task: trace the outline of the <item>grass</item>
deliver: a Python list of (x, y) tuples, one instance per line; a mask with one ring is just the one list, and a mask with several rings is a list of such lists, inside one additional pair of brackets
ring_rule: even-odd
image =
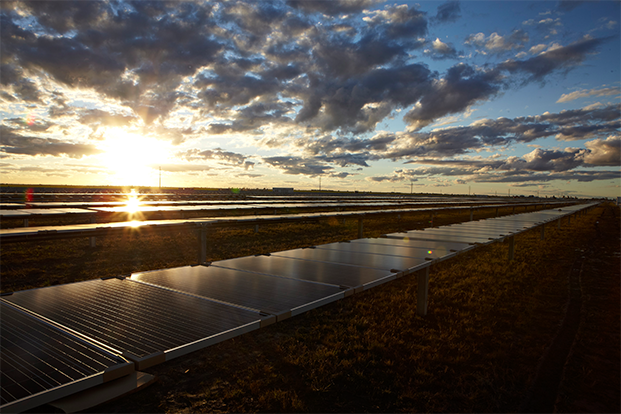
[[(600, 246), (586, 264), (607, 277), (582, 279), (587, 297), (584, 319), (556, 408), (560, 411), (585, 411), (584, 406), (600, 412), (618, 412), (619, 367), (618, 266), (619, 242), (619, 209), (610, 206), (599, 208), (559, 229), (549, 224), (543, 242), (537, 229), (517, 236), (515, 261), (507, 261), (508, 245), (501, 243), (486, 246), (433, 266), (430, 281), (429, 314), (425, 318), (416, 315), (416, 277), (409, 276), (268, 327), (146, 370), (158, 376), (158, 382), (144, 391), (101, 406), (91, 411), (103, 412), (517, 412), (536, 373), (537, 366), (561, 323), (567, 299), (568, 275), (576, 257), (591, 246)], [(357, 237), (357, 223), (326, 222), (315, 225), (306, 224), (262, 228), (258, 234), (249, 229), (219, 230), (213, 236), (214, 246), (207, 257), (211, 260)], [(117, 265), (110, 272), (175, 265), (196, 259), (195, 243), (173, 234), (158, 245), (104, 240), (94, 252), (80, 244), (62, 250), (87, 263), (83, 256), (89, 253), (99, 266), (113, 266), (104, 256), (112, 254)], [(365, 221), (365, 235), (372, 236), (401, 229), (427, 226), (428, 215), (403, 216), (400, 221)], [(15, 274), (19, 268), (27, 279), (32, 271), (52, 262), (57, 246), (39, 247), (46, 258), (40, 262), (25, 254), (23, 263), (9, 255)], [(463, 220), (464, 216), (446, 214), (435, 218), (436, 225)], [(594, 405), (602, 382), (609, 384), (604, 393), (614, 393), (598, 405)], [(57, 283), (60, 269), (52, 266), (46, 278)], [(600, 358), (603, 365), (592, 365), (592, 358)], [(72, 275), (81, 267), (69, 268)]]

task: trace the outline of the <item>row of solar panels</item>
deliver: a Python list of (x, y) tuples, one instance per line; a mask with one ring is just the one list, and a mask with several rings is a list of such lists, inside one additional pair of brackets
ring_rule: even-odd
[[(150, 207), (151, 206), (183, 206), (206, 205), (250, 205), (255, 206), (264, 204), (271, 205), (303, 206), (307, 204), (314, 206), (317, 205), (363, 205), (371, 203), (379, 205), (435, 205), (442, 204), (451, 205), (474, 204), (481, 204), (490, 203), (490, 200), (459, 200), (453, 201), (446, 199), (440, 199), (432, 201), (408, 200), (361, 200), (321, 199), (314, 200), (302, 199), (276, 199), (262, 200), (258, 199), (246, 200), (167, 200), (152, 201), (140, 199), (140, 206)], [(124, 201), (100, 201), (78, 202), (33, 202), (27, 203), (6, 202), (0, 203), (0, 208), (3, 209), (44, 208), (82, 208), (105, 207), (123, 207), (127, 205), (127, 199)]]
[(362, 239), (273, 253), (268, 256), (252, 256), (214, 262), (209, 265), (183, 267), (133, 274), (129, 277), (88, 281), (16, 292), (1, 298), (1, 378), (0, 409), (4, 412), (23, 411), (128, 374), (135, 369), (142, 369), (262, 327), (424, 268), (433, 263), (472, 249), (478, 244), (490, 243), (588, 207), (583, 205), (516, 215), (431, 229), (389, 234), (382, 238)]
[[(431, 212), (468, 210), (476, 207), (466, 206), (456, 207), (437, 207), (406, 209), (393, 209), (346, 211), (325, 213), (313, 213), (270, 215), (238, 216), (202, 218), (138, 221), (80, 224), (59, 226), (25, 227), (6, 229), (0, 229), (0, 241), (5, 242), (71, 237), (93, 237), (113, 231), (120, 231), (126, 229), (142, 228), (157, 229), (176, 227), (198, 226), (241, 225), (257, 225), (289, 221), (323, 219), (333, 217), (339, 218), (356, 217), (363, 217), (387, 214), (401, 214), (419, 212)], [(502, 208), (535, 206), (535, 203), (525, 203), (523, 204), (489, 205), (478, 206), (475, 208)]]
[[(26, 205), (12, 205), (4, 204), (0, 209), (0, 218), (26, 218), (37, 216), (82, 215), (93, 215), (101, 213), (134, 215), (148, 213), (176, 213), (210, 211), (246, 211), (268, 209), (302, 209), (321, 208), (342, 209), (380, 207), (384, 208), (399, 207), (422, 207), (432, 205), (439, 205), (448, 206), (472, 204), (468, 203), (447, 202), (437, 203), (396, 203), (392, 202), (358, 203), (327, 202), (315, 203), (273, 203), (263, 203), (259, 201), (251, 203), (215, 203), (205, 204), (179, 203), (171, 206), (170, 202), (154, 203), (142, 203), (137, 206), (129, 206), (127, 202), (109, 203), (93, 203), (93, 207), (77, 202), (72, 208), (70, 203), (32, 203), (30, 208), (22, 208)], [(485, 204), (489, 205), (491, 203), (480, 203), (480, 205)]]
[[(255, 204), (199, 205), (178, 205), (170, 206), (142, 205), (135, 207), (128, 206), (126, 202), (114, 207), (66, 208), (27, 208), (0, 210), (0, 219), (27, 219), (38, 217), (55, 217), (75, 215), (84, 216), (94, 216), (98, 214), (110, 214), (121, 215), (127, 219), (146, 214), (164, 214), (181, 216), (185, 213), (193, 213), (211, 211), (219, 211), (223, 212), (232, 211), (246, 211), (270, 209), (326, 208), (347, 210), (353, 207), (358, 208), (380, 207), (385, 208), (423, 206), (430, 204), (420, 203), (397, 204), (393, 203), (356, 203), (348, 204), (344, 203), (334, 204), (323, 203), (311, 204), (282, 203), (278, 204)], [(444, 203), (441, 205), (455, 205), (448, 203)], [(23, 225), (27, 227), (27, 222)]]

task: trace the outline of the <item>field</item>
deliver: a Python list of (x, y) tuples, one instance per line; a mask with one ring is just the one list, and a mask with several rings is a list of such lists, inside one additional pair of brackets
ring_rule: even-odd
[[(549, 224), (542, 242), (537, 230), (517, 236), (515, 261), (507, 261), (507, 245), (498, 242), (434, 266), (431, 271), (429, 313), (424, 319), (416, 315), (416, 277), (406, 277), (285, 321), (147, 370), (159, 379), (148, 389), (95, 408), (92, 412), (421, 412), (486, 412), (545, 411), (533, 396), (541, 389), (553, 398), (552, 408), (560, 412), (619, 412), (619, 208), (610, 205), (598, 208), (559, 229)], [(102, 239), (95, 248), (88, 247), (88, 240), (77, 239), (51, 243), (5, 245), (2, 249), (2, 291), (8, 291), (139, 271), (196, 263), (197, 245), (195, 234), (174, 234), (163, 235), (135, 234), (128, 239)], [(212, 233), (208, 261), (356, 238), (358, 223), (334, 221), (262, 227), (258, 234), (252, 229), (224, 229)], [(577, 265), (582, 296), (581, 312), (558, 392), (555, 386), (531, 388), (542, 375), (540, 369), (565, 317), (571, 283), (570, 274)], [(391, 219), (365, 221), (365, 236), (429, 226), (429, 215), (413, 214)], [(434, 225), (467, 220), (467, 213), (435, 216)]]

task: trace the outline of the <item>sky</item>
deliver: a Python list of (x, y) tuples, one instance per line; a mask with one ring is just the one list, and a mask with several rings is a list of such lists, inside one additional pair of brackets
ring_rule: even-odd
[(14, 184), (120, 185), (166, 187), (245, 188), (291, 187), (301, 190), (383, 191), (413, 193), (614, 197), (621, 195), (620, 1), (385, 1), (365, 0), (317, 1), (130, 2), (122, 1), (1, 1), (0, 132), (0, 183)]

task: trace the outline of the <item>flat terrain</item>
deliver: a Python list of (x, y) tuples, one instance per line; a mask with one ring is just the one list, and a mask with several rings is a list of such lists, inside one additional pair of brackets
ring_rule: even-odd
[[(582, 294), (580, 321), (559, 387), (550, 386), (556, 412), (619, 412), (619, 324), (620, 216), (618, 207), (610, 205), (595, 209), (558, 229), (551, 223), (542, 242), (538, 229), (517, 237), (515, 261), (507, 261), (507, 245), (502, 243), (486, 246), (434, 266), (431, 271), (429, 313), (424, 319), (416, 315), (416, 277), (406, 277), (285, 321), (146, 370), (159, 380), (147, 389), (95, 408), (94, 412), (517, 412), (528, 398), (547, 349), (554, 340), (566, 314), (572, 270), (580, 262), (579, 284)], [(193, 263), (196, 258), (196, 240), (185, 234), (135, 238), (131, 241), (104, 240), (91, 250), (85, 240), (68, 240), (68, 245), (48, 244), (2, 246), (2, 289), (10, 290)], [(336, 222), (267, 227), (255, 235), (254, 230), (233, 229), (215, 234), (208, 261), (341, 240), (356, 237), (356, 224)], [(403, 229), (429, 226), (429, 217), (421, 216), (365, 223), (365, 234), (371, 236)], [(437, 226), (467, 219), (462, 216), (441, 215), (433, 220)]]

